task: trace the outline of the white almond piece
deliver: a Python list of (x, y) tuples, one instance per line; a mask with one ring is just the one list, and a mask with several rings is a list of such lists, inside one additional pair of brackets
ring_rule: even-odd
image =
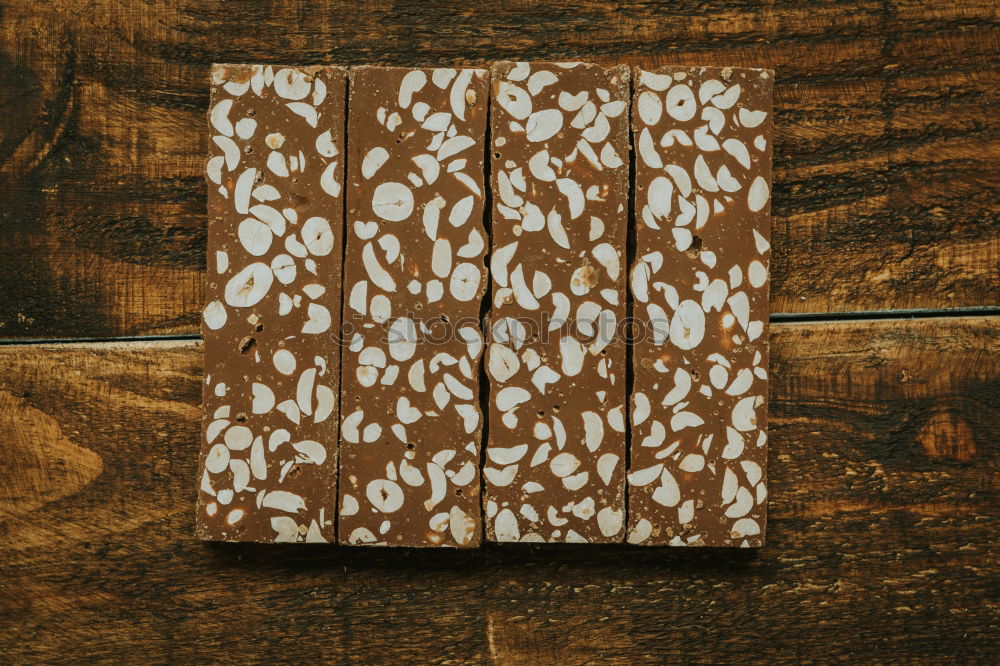
[(575, 95), (570, 94), (565, 90), (559, 92), (558, 101), (559, 107), (565, 111), (570, 112), (578, 111), (589, 99), (589, 92), (585, 90), (579, 92)]
[(718, 141), (713, 135), (709, 134), (709, 126), (706, 125), (696, 128), (693, 133), (695, 144), (702, 152), (711, 152), (720, 150), (720, 145)]
[(610, 125), (607, 119), (602, 113), (598, 113), (595, 120), (594, 124), (586, 129), (581, 133), (583, 138), (588, 142), (595, 144), (605, 140), (610, 132)]
[(534, 154), (529, 160), (528, 165), (530, 173), (537, 179), (547, 182), (551, 182), (555, 181), (557, 177), (555, 171), (549, 166), (550, 158), (548, 151), (543, 149)]
[(670, 88), (667, 92), (665, 100), (665, 107), (668, 114), (677, 121), (685, 122), (694, 117), (697, 109), (697, 104), (691, 89), (686, 85), (681, 84)]
[(769, 200), (770, 192), (766, 179), (761, 176), (757, 176), (752, 183), (748, 190), (747, 204), (750, 211), (755, 212), (762, 210)]
[(223, 327), (227, 320), (227, 312), (222, 302), (218, 300), (214, 300), (207, 305), (203, 312), (203, 320), (206, 326), (211, 330), (217, 330)]
[(646, 308), (650, 330), (654, 344), (658, 346), (663, 345), (669, 338), (669, 332), (670, 320), (665, 310), (659, 305), (655, 303), (648, 303)]
[(663, 176), (657, 176), (649, 185), (647, 193), (649, 209), (654, 216), (660, 219), (664, 219), (670, 214), (673, 195), (673, 184), (671, 180)]
[(671, 507), (676, 506), (680, 501), (680, 490), (675, 478), (667, 469), (664, 469), (660, 477), (660, 485), (654, 491), (651, 498), (656, 502), (664, 506)]
[(555, 476), (562, 478), (574, 473), (580, 465), (579, 459), (571, 453), (564, 452), (557, 455), (550, 461), (549, 465), (552, 472)]
[(318, 114), (315, 108), (311, 104), (303, 102), (293, 102), (286, 104), (287, 108), (297, 115), (302, 116), (310, 126), (314, 128), (317, 127), (318, 119)]
[(498, 447), (489, 447), (487, 450), (487, 455), (490, 460), (500, 465), (510, 465), (518, 462), (526, 455), (528, 448), (528, 444), (521, 444), (516, 446), (508, 448)]
[(224, 153), (226, 167), (228, 171), (234, 170), (239, 164), (241, 156), (241, 152), (239, 148), (233, 140), (225, 136), (218, 135), (213, 137), (213, 140)]
[(303, 225), (301, 231), (302, 240), (309, 253), (315, 256), (326, 256), (332, 252), (335, 242), (335, 238), (328, 220), (321, 217), (316, 216), (308, 219)]
[(483, 471), (488, 480), (491, 484), (499, 487), (503, 487), (511, 484), (516, 476), (518, 469), (518, 465), (514, 464), (500, 469), (489, 467), (484, 467)]
[(602, 148), (600, 154), (600, 161), (605, 166), (612, 169), (616, 169), (620, 167), (624, 164), (612, 145), (611, 142), (606, 142)]
[(285, 218), (279, 211), (270, 206), (257, 204), (249, 208), (249, 212), (268, 226), (275, 235), (280, 236), (284, 234), (286, 229)]
[(382, 432), (381, 426), (376, 423), (371, 423), (365, 427), (362, 433), (362, 441), (365, 443), (371, 443), (376, 441), (381, 436)]
[(378, 185), (375, 189), (372, 200), (372, 209), (380, 218), (390, 221), (401, 221), (409, 217), (413, 210), (414, 202), (412, 192), (407, 186), (397, 182), (386, 182)]
[(479, 268), (475, 265), (471, 263), (459, 263), (454, 269), (451, 275), (449, 286), (450, 294), (457, 300), (463, 302), (469, 301), (476, 297), (479, 292), (482, 275)]
[[(585, 200), (583, 190), (577, 182), (568, 178), (560, 178), (556, 181), (559, 192), (566, 196), (570, 212), (570, 219), (576, 219), (583, 212), (585, 205)], [(556, 242), (569, 250), (568, 239), (564, 245), (556, 238)], [(563, 236), (566, 236), (564, 231)]]
[(546, 225), (551, 237), (556, 244), (565, 249), (570, 249), (570, 246), (567, 234), (562, 224), (562, 218), (554, 209), (549, 212), (546, 221)]
[(233, 99), (224, 99), (214, 105), (210, 113), (210, 120), (213, 127), (221, 134), (230, 137), (234, 135), (234, 129), (232, 124), (228, 117), (230, 111), (233, 104)]
[(449, 515), (449, 529), (452, 536), (456, 543), (463, 546), (470, 543), (475, 534), (476, 522), (472, 517), (468, 515), (457, 506), (452, 506)]
[(738, 116), (741, 125), (748, 128), (754, 128), (761, 124), (766, 118), (768, 112), (757, 110), (749, 110), (745, 108), (740, 108)]
[(607, 102), (601, 106), (601, 113), (610, 118), (619, 116), (626, 109), (626, 102), (623, 100), (617, 100), (612, 102)]
[(722, 145), (723, 149), (735, 158), (744, 168), (749, 169), (751, 166), (751, 162), (749, 152), (744, 144), (736, 138), (729, 138), (724, 141)]
[(545, 70), (538, 70), (529, 76), (527, 83), (527, 87), (530, 95), (535, 96), (539, 94), (544, 87), (558, 82), (556, 75), (549, 71)]
[(604, 432), (603, 421), (600, 415), (592, 411), (583, 411), (582, 416), (584, 424), (584, 442), (589, 451), (596, 452), (603, 442)]
[(325, 193), (334, 198), (338, 198), (341, 192), (341, 184), (336, 180), (335, 173), (338, 163), (332, 162), (325, 167), (320, 177), (320, 184)]
[(400, 317), (391, 324), (388, 331), (388, 344), (390, 355), (396, 361), (406, 361), (413, 357), (416, 349), (416, 327), (411, 319), (404, 317)]
[(283, 68), (275, 72), (273, 82), (275, 91), (281, 98), (292, 100), (300, 100), (305, 98), (311, 92), (311, 83), (304, 72), (289, 68)]
[(702, 83), (699, 88), (698, 97), (700, 103), (705, 104), (715, 96), (725, 91), (726, 87), (722, 82), (716, 79), (711, 79)]
[(735, 105), (739, 98), (741, 90), (741, 86), (737, 83), (727, 89), (724, 93), (715, 96), (711, 99), (711, 103), (716, 107), (720, 109), (728, 109)]
[(552, 286), (551, 280), (546, 273), (536, 270), (533, 276), (531, 290), (533, 295), (536, 299), (541, 298), (548, 294), (551, 290)]
[(212, 474), (219, 474), (228, 468), (230, 460), (230, 451), (228, 447), (222, 443), (218, 443), (211, 448), (205, 459), (205, 469)]
[(640, 133), (638, 144), (638, 149), (640, 156), (645, 164), (650, 167), (656, 169), (663, 167), (662, 161), (654, 146), (652, 137), (648, 128), (644, 128)]
[(225, 290), (225, 301), (228, 305), (240, 308), (251, 307), (261, 301), (268, 291), (273, 281), (273, 273), (268, 265), (260, 262), (255, 262), (247, 266), (228, 281)]
[(744, 432), (748, 432), (753, 430), (757, 427), (755, 408), (755, 404), (756, 396), (750, 396), (740, 400), (734, 407), (731, 414), (731, 419), (733, 426), (737, 431)]
[(532, 106), (531, 97), (526, 91), (519, 87), (506, 81), (500, 81), (498, 85), (497, 102), (505, 111), (518, 120), (523, 120), (529, 117), (532, 111)]
[(586, 357), (586, 351), (583, 345), (573, 337), (565, 336), (560, 339), (561, 370), (563, 375), (572, 376), (579, 374), (582, 369), (584, 361)]
[(763, 264), (763, 263), (755, 259), (749, 265), (747, 271), (747, 277), (750, 284), (755, 288), (759, 288), (765, 285), (767, 280), (767, 270)]
[(459, 227), (465, 224), (470, 216), (475, 203), (474, 197), (470, 195), (461, 199), (453, 206), (449, 215), (449, 223), (454, 227)]
[(262, 501), (261, 506), (290, 513), (296, 513), (305, 510), (306, 506), (305, 502), (299, 495), (285, 491), (279, 490), (267, 492)]
[(701, 188), (709, 192), (717, 192), (719, 188), (718, 184), (709, 168), (703, 156), (699, 154), (696, 158), (695, 162), (694, 171), (695, 179)]
[(420, 91), (425, 85), (427, 81), (427, 75), (421, 70), (410, 70), (403, 78), (401, 82), (398, 94), (398, 103), (401, 108), (405, 109), (409, 107), (412, 101), (413, 94)]
[(703, 455), (691, 453), (685, 456), (679, 463), (679, 468), (685, 472), (694, 473), (701, 471), (705, 466), (705, 460)]
[(725, 125), (726, 120), (725, 115), (722, 111), (714, 107), (703, 107), (701, 115), (701, 119), (706, 121), (709, 129), (713, 134), (717, 135), (721, 132)]
[(597, 514), (597, 522), (602, 535), (609, 538), (619, 534), (623, 526), (624, 514), (620, 509), (613, 509), (611, 506), (602, 508)]
[(269, 387), (261, 383), (255, 382), (251, 384), (252, 400), (252, 412), (255, 414), (264, 414), (270, 412), (273, 408), (275, 404), (275, 397), (273, 392)]
[(660, 476), (663, 469), (663, 464), (659, 463), (650, 467), (635, 471), (628, 474), (628, 483), (634, 486), (639, 487), (647, 485)]
[(517, 521), (516, 515), (509, 509), (505, 508), (498, 513), (494, 521), (494, 535), (498, 542), (518, 542), (520, 539), (520, 532)]
[(660, 120), (663, 110), (663, 104), (660, 98), (655, 92), (649, 91), (643, 91), (638, 97), (636, 101), (637, 110), (640, 118), (645, 125), (652, 126), (657, 124)]
[(721, 312), (724, 303), (728, 294), (728, 286), (727, 282), (721, 279), (714, 279), (703, 292), (701, 302), (703, 310), (707, 313), (713, 310)]
[(716, 176), (716, 180), (722, 190), (728, 192), (734, 192), (739, 190), (742, 186), (731, 174), (728, 166), (723, 165), (718, 170)]
[(751, 388), (753, 381), (753, 374), (751, 370), (746, 368), (742, 368), (738, 372), (736, 376), (725, 392), (729, 395), (741, 395)]
[(671, 322), (670, 331), (670, 341), (680, 349), (686, 350), (696, 348), (703, 339), (705, 330), (705, 318), (704, 311), (698, 303), (692, 300), (685, 300), (680, 303)]
[(726, 300), (741, 327), (745, 330), (749, 323), (750, 310), (748, 297), (744, 291), (737, 291)]
[(326, 130), (319, 135), (315, 142), (315, 147), (318, 153), (324, 157), (334, 157), (338, 154), (338, 150), (334, 143), (330, 130)]
[(461, 120), (465, 120), (465, 110), (468, 102), (467, 97), (468, 87), (474, 72), (470, 69), (463, 69), (458, 74), (452, 86), (449, 97), (450, 106), (455, 117)]
[(738, 518), (744, 516), (751, 511), (754, 505), (753, 496), (747, 488), (740, 487), (737, 492), (735, 502), (726, 509), (725, 514), (727, 518)]
[(503, 345), (497, 344), (491, 344), (489, 350), (488, 369), (490, 374), (493, 379), (499, 382), (505, 382), (518, 372), (520, 368), (520, 361), (516, 353)]
[[(440, 172), (440, 164), (434, 156), (427, 154), (419, 154), (410, 159), (420, 169), (423, 180), (429, 185), (433, 184), (439, 176)], [(443, 203), (443, 199), (440, 201)]]
[(310, 464), (320, 465), (324, 463), (327, 456), (326, 449), (318, 442), (311, 440), (305, 440), (291, 444), (292, 446), (300, 455), (300, 461)]
[(545, 109), (531, 114), (527, 119), (525, 125), (526, 139), (531, 142), (538, 142), (545, 141), (553, 137), (562, 129), (563, 123), (563, 113), (558, 109)]
[(447, 278), (451, 272), (452, 255), (450, 242), (446, 238), (442, 238), (435, 241), (432, 252), (431, 268), (433, 273), (440, 278)]
[(393, 481), (385, 479), (377, 479), (368, 483), (366, 487), (366, 496), (373, 507), (377, 510), (383, 513), (391, 513), (396, 511), (403, 506), (404, 500), (404, 495), (398, 484)]
[(254, 167), (246, 170), (240, 175), (234, 188), (234, 193), (233, 198), (236, 211), (242, 214), (247, 214), (249, 211), (250, 198), (257, 171)]
[(389, 154), (385, 148), (377, 146), (368, 151), (363, 159), (361, 171), (364, 178), (368, 179), (372, 178), (375, 174), (385, 163), (388, 160)]
[(221, 169), (225, 162), (224, 156), (215, 156), (206, 161), (206, 174), (211, 181), (216, 184), (220, 184), (222, 175)]
[(759, 254), (763, 254), (769, 250), (771, 246), (767, 239), (762, 236), (755, 228), (753, 231), (755, 243), (756, 248)]
[(520, 387), (514, 386), (502, 388), (497, 394), (495, 400), (495, 404), (498, 410), (506, 412), (529, 400), (531, 396), (528, 391)]
[(661, 92), (667, 89), (673, 82), (672, 77), (668, 74), (658, 74), (643, 70), (640, 73), (640, 85), (648, 88), (654, 91)]
[(241, 244), (248, 253), (254, 256), (262, 256), (267, 252), (271, 245), (273, 235), (270, 228), (262, 222), (252, 217), (243, 220), (238, 227), (237, 234)]
[[(380, 324), (388, 321), (391, 317), (391, 302), (384, 294), (378, 294), (372, 300), (368, 310), (373, 320)], [(356, 286), (367, 283), (363, 281)], [(359, 362), (364, 362), (359, 359)]]
[(455, 69), (449, 68), (436, 68), (432, 74), (432, 80), (435, 85), (442, 90), (446, 88), (457, 73)]
[(593, 102), (589, 101), (583, 105), (578, 113), (574, 117), (570, 124), (573, 128), (581, 130), (590, 124), (595, 118), (597, 114), (597, 110), (596, 106)]

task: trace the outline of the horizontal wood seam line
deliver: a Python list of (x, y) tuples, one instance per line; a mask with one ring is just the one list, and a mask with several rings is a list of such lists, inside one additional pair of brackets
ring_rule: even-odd
[[(1000, 317), (1000, 306), (977, 307), (942, 309), (913, 309), (878, 311), (860, 311), (825, 313), (772, 313), (768, 321), (775, 323), (851, 322), (855, 321), (896, 319), (903, 321), (914, 319), (977, 317), (989, 316)], [(165, 335), (77, 338), (0, 339), (0, 347), (11, 346), (138, 342), (201, 341), (201, 336), (197, 334)]]

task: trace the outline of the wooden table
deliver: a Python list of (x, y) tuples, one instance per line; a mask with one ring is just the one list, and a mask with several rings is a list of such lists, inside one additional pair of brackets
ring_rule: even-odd
[[(735, 3), (709, 0), (686, 9), (649, 2), (498, 2), (480, 5), (412, 0), (371, 4), (298, 2), (266, 3), (0, 0), (0, 477), (0, 661), (104, 659), (118, 661), (316, 660), (367, 663), (440, 662), (556, 663), (698, 661), (990, 661), (998, 641), (998, 441), (1000, 437), (1000, 56), (1000, 10), (989, 0)], [(488, 547), (472, 552), (206, 545), (193, 538), (201, 356), (197, 337), (205, 258), (205, 190), (202, 179), (208, 65), (214, 61), (375, 62), (410, 65), (572, 57), (605, 62), (766, 66), (777, 70), (769, 544), (758, 552), (584, 547)]]

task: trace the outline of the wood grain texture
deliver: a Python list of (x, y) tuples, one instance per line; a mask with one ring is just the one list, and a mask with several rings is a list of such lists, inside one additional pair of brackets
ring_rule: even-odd
[(205, 197), (201, 174), (208, 67), (213, 62), (298, 60), (301, 64), (378, 62), (398, 65), (485, 64), (498, 59), (585, 59), (603, 63), (757, 65), (776, 69), (773, 312), (820, 312), (1000, 305), (1000, 169), (1000, 124), (993, 109), (1000, 100), (1000, 10), (989, 0), (928, 3), (918, 0), (856, 0), (841, 3), (788, 1), (745, 5), (718, 0), (686, 5), (646, 2), (496, 2), (463, 5), (425, 0), (367, 3), (255, 2), (235, 12), (222, 1), (140, 2), (117, 0), (31, 2), (0, 0), (0, 262), (9, 270), (3, 288), (18, 298), (0, 298), (0, 338), (94, 337), (195, 332), (203, 295)]
[(1000, 633), (997, 609), (998, 449), (1000, 438), (1000, 317), (775, 325), (773, 333), (770, 486), (771, 517), (767, 546), (758, 552), (607, 547), (489, 547), (469, 552), (202, 544), (193, 535), (201, 346), (193, 341), (0, 347), (0, 601), (0, 654), (12, 662), (93, 658), (183, 662), (310, 659), (340, 662), (605, 663), (859, 661), (988, 663)]

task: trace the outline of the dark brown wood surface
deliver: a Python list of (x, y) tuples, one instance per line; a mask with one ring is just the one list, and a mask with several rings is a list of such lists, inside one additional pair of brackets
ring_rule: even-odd
[(994, 0), (802, 2), (735, 3), (717, 0), (683, 6), (672, 3), (603, 1), (454, 3), (437, 1), (248, 3), (105, 0), (0, 1), (0, 262), (6, 270), (2, 289), (16, 297), (0, 299), (0, 337), (24, 339), (197, 333), (206, 235), (202, 170), (208, 66), (214, 61), (296, 61), (301, 63), (482, 64), (501, 58), (567, 58), (649, 65), (704, 64), (768, 66), (776, 70), (773, 312), (796, 313), (1000, 306), (1000, 224), (998, 218), (1000, 139), (1000, 13)]
[(0, 539), (0, 654), (12, 662), (92, 657), (133, 661), (274, 660), (297, 658), (362, 663), (455, 662), (535, 663), (799, 661), (989, 661), (998, 636), (996, 548), (998, 447), (996, 422), (1000, 419), (1000, 329), (995, 318), (966, 317), (895, 321), (776, 325), (773, 337), (769, 536), (761, 551), (633, 548), (624, 546), (490, 547), (471, 552), (204, 544), (193, 537), (199, 405), (200, 343), (190, 341), (0, 347)]
[[(105, 660), (110, 662), (321, 661), (348, 663), (489, 663), (838, 662), (993, 663), (1000, 638), (998, 467), (1000, 432), (1000, 315), (1000, 289), (1000, 7), (987, 0), (887, 0), (663, 3), (598, 1), (454, 3), (437, 0), (224, 3), (220, 0), (0, 0), (0, 324), (0, 369), (0, 662)], [(802, 321), (773, 326), (769, 544), (759, 552), (598, 547), (488, 547), (472, 552), (208, 545), (193, 539), (201, 351), (197, 340), (82, 341), (130, 336), (197, 335), (205, 254), (204, 135), (208, 64), (221, 61), (426, 65), (567, 57), (610, 63), (768, 66), (776, 70), (773, 312)], [(816, 313), (853, 320), (823, 322)]]

